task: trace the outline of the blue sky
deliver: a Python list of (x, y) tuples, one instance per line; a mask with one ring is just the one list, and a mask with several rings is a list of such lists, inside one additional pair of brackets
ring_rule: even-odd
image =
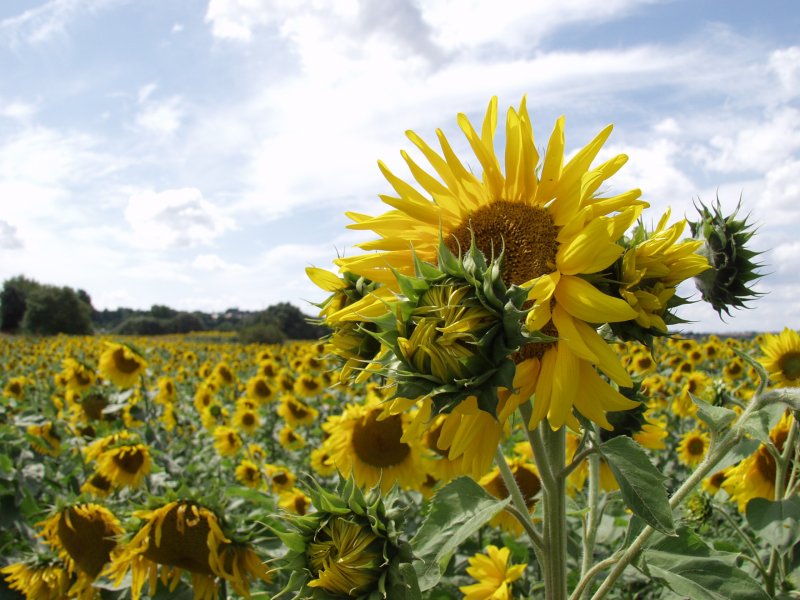
[(99, 308), (164, 304), (187, 310), (258, 309), (285, 300), (310, 313), (322, 294), (305, 278), (305, 266), (329, 267), (337, 252), (351, 254), (359, 235), (346, 229), (346, 209), (377, 215), (386, 209), (377, 195), (391, 191), (375, 164), (381, 158), (399, 175), (407, 175), (398, 151), (412, 149), (403, 132), (410, 128), (432, 142), (441, 127), (465, 161), (470, 155), (454, 119), (460, 111), (479, 123), (490, 97), (498, 94), (502, 111), (526, 94), (537, 140), (544, 144), (558, 115), (565, 115), (568, 152), (575, 152), (611, 121), (616, 127), (600, 158), (622, 152), (631, 160), (611, 181), (613, 192), (639, 187), (652, 206), (646, 216), (654, 222), (668, 205), (676, 216), (694, 218), (693, 199), (719, 200), (731, 209), (742, 196), (743, 208), (760, 227), (756, 242), (769, 273), (758, 285), (765, 296), (724, 323), (701, 302), (687, 307), (681, 315), (696, 322), (687, 329), (722, 332), (800, 328), (800, 37), (800, 10), (795, 0), (742, 1), (574, 0), (524, 2), (513, 0), (350, 0), (335, 2), (296, 0), (28, 0), (2, 0), (0, 8), (0, 280), (22, 273), (42, 282), (84, 288)]

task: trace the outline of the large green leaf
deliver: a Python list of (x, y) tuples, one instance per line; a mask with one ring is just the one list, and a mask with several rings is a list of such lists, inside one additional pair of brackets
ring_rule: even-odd
[(759, 583), (742, 570), (717, 558), (698, 556), (687, 556), (654, 550), (646, 550), (645, 561), (651, 575), (663, 580), (677, 594), (696, 600), (770, 600)]
[(692, 401), (697, 407), (697, 414), (698, 418), (708, 425), (711, 430), (717, 432), (725, 430), (736, 419), (737, 415), (733, 410), (720, 406), (714, 406), (690, 393), (690, 397)]
[(776, 403), (774, 404), (768, 404), (751, 413), (747, 419), (743, 421), (742, 426), (746, 433), (763, 443), (770, 443), (769, 435), (771, 430), (778, 422), (785, 411), (785, 405)]
[(663, 484), (665, 477), (650, 461), (643, 448), (627, 436), (618, 436), (601, 445), (600, 450), (619, 485), (624, 502), (632, 512), (653, 528), (667, 534), (674, 533), (673, 517), (666, 491)]
[(450, 559), (458, 546), (484, 525), (508, 504), (509, 499), (500, 501), (486, 492), (482, 487), (469, 478), (460, 477), (442, 488), (433, 498), (430, 510), (416, 535), (411, 541), (415, 556), (418, 560), (413, 563), (419, 578), (419, 586), (422, 591), (429, 590), (437, 584), (445, 570)]
[(763, 498), (755, 498), (749, 501), (746, 507), (746, 517), (749, 525), (762, 539), (781, 552), (789, 550), (800, 538), (800, 497), (794, 496), (780, 501), (770, 501)]

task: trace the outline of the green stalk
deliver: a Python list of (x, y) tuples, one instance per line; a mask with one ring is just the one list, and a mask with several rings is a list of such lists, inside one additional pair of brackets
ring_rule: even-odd
[(589, 511), (588, 516), (585, 522), (581, 568), (581, 578), (585, 577), (593, 564), (594, 548), (601, 515), (599, 508), (600, 468), (600, 456), (596, 453), (592, 453), (589, 457), (588, 507)]
[(532, 541), (536, 555), (538, 560), (543, 560), (542, 553), (544, 549), (543, 540), (540, 533), (535, 528), (530, 518), (529, 513), (524, 497), (503, 453), (502, 448), (498, 445), (495, 456), (495, 461), (511, 498), (512, 507), (509, 507), (511, 513), (521, 524)]
[(565, 467), (566, 428), (562, 427), (554, 432), (545, 420), (539, 426), (539, 432), (543, 446), (545, 462), (550, 475), (547, 482), (542, 478), (544, 497), (544, 519), (546, 551), (547, 556), (545, 578), (546, 600), (566, 600), (568, 596), (567, 591), (567, 533), (566, 510), (566, 478), (552, 477), (552, 473), (559, 473)]

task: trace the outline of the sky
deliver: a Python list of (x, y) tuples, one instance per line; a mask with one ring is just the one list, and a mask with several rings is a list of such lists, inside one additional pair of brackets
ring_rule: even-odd
[(559, 115), (565, 116), (567, 153), (574, 153), (610, 122), (615, 129), (597, 161), (624, 152), (630, 160), (608, 183), (613, 194), (640, 187), (650, 205), (644, 219), (654, 223), (669, 206), (674, 218), (696, 218), (694, 202), (719, 200), (728, 212), (738, 205), (758, 228), (754, 243), (765, 265), (757, 290), (765, 295), (724, 321), (702, 301), (683, 307), (679, 315), (692, 321), (683, 331), (726, 332), (800, 329), (800, 7), (795, 0), (484, 0), (1, 0), (0, 19), (0, 281), (21, 274), (45, 283), (85, 289), (97, 308), (168, 306), (185, 310), (261, 309), (286, 300), (311, 315), (325, 294), (306, 279), (306, 266), (330, 268), (336, 255), (352, 255), (365, 234), (347, 229), (346, 210), (376, 215), (389, 209), (377, 196), (393, 192), (376, 165), (380, 158), (400, 177), (411, 179), (399, 152), (414, 149), (404, 132), (411, 129), (434, 145), (440, 127), (464, 162), (477, 164), (455, 120), (463, 112), (478, 127), (491, 96), (498, 96), (501, 115), (525, 95), (538, 145), (544, 145)]

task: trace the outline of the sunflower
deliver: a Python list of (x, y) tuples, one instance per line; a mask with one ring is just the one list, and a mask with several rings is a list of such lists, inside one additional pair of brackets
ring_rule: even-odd
[(226, 426), (217, 426), (213, 432), (215, 440), (214, 445), (218, 452), (222, 456), (234, 456), (242, 446), (242, 438), (234, 428)]
[(765, 334), (761, 349), (764, 356), (761, 361), (775, 385), (789, 387), (800, 387), (800, 333), (787, 327), (779, 335)]
[(477, 583), (458, 588), (464, 595), (464, 600), (512, 600), (511, 584), (522, 576), (527, 564), (509, 565), (510, 552), (509, 548), (504, 547), (500, 549), (493, 545), (489, 545), (486, 554), (477, 554), (470, 558), (467, 573), (477, 581)]
[(158, 379), (157, 384), (158, 392), (154, 399), (156, 402), (167, 405), (167, 404), (171, 404), (176, 400), (177, 393), (174, 380), (172, 378), (164, 376)]
[(261, 423), (260, 415), (253, 409), (241, 404), (239, 404), (232, 418), (232, 426), (248, 434), (253, 434), (258, 431)]
[(710, 442), (709, 434), (695, 429), (684, 434), (678, 446), (678, 460), (682, 463), (688, 466), (693, 467), (697, 466), (703, 459), (708, 449)]
[(139, 378), (145, 371), (147, 363), (140, 354), (128, 345), (110, 342), (105, 342), (106, 349), (101, 355), (99, 363), (99, 370), (102, 375), (119, 387), (125, 389), (132, 387), (137, 384)]
[(287, 467), (270, 464), (266, 464), (265, 468), (274, 492), (279, 494), (292, 489), (295, 485), (297, 479), (295, 474)]
[(293, 390), (296, 395), (302, 397), (309, 397), (317, 395), (323, 391), (324, 387), (319, 378), (308, 373), (303, 373), (294, 381)]
[(555, 430), (566, 423), (577, 429), (579, 425), (572, 412), (573, 406), (589, 419), (607, 427), (604, 411), (628, 409), (632, 405), (608, 385), (594, 369), (595, 365), (619, 385), (630, 385), (630, 379), (613, 351), (591, 324), (632, 320), (638, 313), (623, 299), (605, 294), (585, 277), (603, 273), (611, 267), (624, 250), (617, 242), (647, 204), (638, 200), (639, 189), (606, 199), (595, 195), (600, 186), (628, 160), (621, 154), (590, 170), (590, 166), (611, 131), (610, 125), (564, 165), (564, 119), (558, 118), (541, 167), (524, 98), (518, 110), (509, 109), (506, 124), (505, 176), (495, 153), (493, 137), (497, 121), (497, 98), (491, 100), (479, 136), (464, 114), (457, 119), (483, 169), (482, 179), (475, 176), (455, 155), (443, 133), (437, 132), (444, 156), (438, 154), (411, 131), (407, 137), (421, 150), (442, 181), (420, 168), (405, 152), (401, 153), (424, 194), (394, 175), (382, 162), (379, 167), (399, 196), (380, 196), (393, 210), (377, 217), (348, 212), (354, 222), (349, 228), (374, 231), (380, 238), (359, 245), (362, 249), (378, 251), (334, 261), (342, 269), (398, 290), (395, 274), (413, 275), (415, 258), (436, 265), (440, 239), (456, 254), (470, 247), (472, 238), (484, 256), (495, 256), (503, 249), (502, 278), (505, 283), (527, 286), (530, 309), (526, 322), (528, 329), (557, 337), (558, 341), (524, 348), (517, 362), (534, 361), (541, 365), (530, 427), (546, 418)]
[[(528, 510), (532, 510), (539, 497), (541, 489), (541, 483), (536, 466), (523, 458), (515, 458), (509, 461), (509, 466), (519, 487)], [(509, 497), (509, 492), (497, 467), (479, 479), (479, 484), (495, 497), (502, 500)], [(506, 511), (502, 511), (492, 518), (489, 524), (517, 536), (523, 532), (522, 526), (516, 518)]]
[(341, 415), (330, 417), (322, 428), (329, 436), (324, 443), (336, 467), (345, 478), (352, 473), (357, 485), (361, 487), (374, 487), (380, 482), (381, 489), (386, 492), (396, 483), (405, 488), (415, 488), (426, 478), (422, 461), (422, 446), (419, 438), (404, 440), (404, 431), (410, 421), (406, 414), (396, 414), (382, 418), (382, 409), (374, 400), (365, 405), (348, 404)]
[(28, 600), (62, 600), (67, 597), (71, 586), (71, 580), (65, 565), (57, 562), (41, 562), (37, 564), (29, 564), (25, 562), (17, 562), (0, 569), (10, 589), (19, 591)]
[(37, 524), (41, 529), (40, 535), (48, 545), (58, 552), (70, 570), (73, 563), (93, 581), (107, 563), (111, 560), (111, 556), (117, 545), (117, 540), (124, 532), (114, 514), (104, 507), (93, 503), (85, 503), (71, 506), (57, 512), (44, 521)]
[(50, 456), (56, 456), (60, 453), (61, 443), (61, 438), (56, 431), (52, 422), (48, 421), (41, 424), (28, 425), (27, 430), (28, 435), (32, 436), (31, 445), (34, 450), (39, 453)]
[(86, 494), (95, 496), (99, 498), (105, 498), (113, 491), (113, 487), (111, 481), (99, 473), (95, 473), (83, 483), (80, 489), (81, 492)]
[[(275, 389), (270, 384), (267, 378), (263, 375), (257, 375), (248, 379), (246, 386), (246, 393), (247, 397), (263, 405), (272, 401), (275, 397)], [(272, 363), (263, 363), (266, 364), (274, 364)]]
[(114, 487), (128, 487), (135, 488), (140, 485), (145, 476), (149, 474), (152, 464), (149, 450), (146, 445), (139, 443), (124, 443), (124, 444), (112, 447), (102, 453), (97, 459), (97, 472), (111, 482)]
[(66, 358), (62, 363), (62, 376), (67, 389), (80, 393), (84, 392), (97, 380), (93, 369), (87, 365), (72, 358)]
[(244, 485), (250, 488), (256, 489), (260, 488), (263, 480), (262, 474), (260, 468), (255, 463), (247, 459), (243, 459), (236, 468), (235, 475), (237, 480)]
[[(775, 500), (775, 492), (777, 468), (775, 459), (763, 443), (755, 453), (746, 458), (736, 465), (724, 470), (725, 478), (721, 487), (736, 501), (740, 512), (744, 512), (749, 501), (754, 498), (764, 498), (768, 500)], [(793, 421), (791, 414), (787, 411), (771, 431), (770, 438), (776, 449), (781, 452), (788, 437)], [(787, 478), (792, 470), (787, 469)]]
[(299, 450), (305, 446), (305, 439), (290, 426), (286, 425), (280, 430), (278, 438), (281, 445), (284, 449), (291, 451)]
[(710, 376), (703, 372), (699, 371), (692, 371), (688, 376), (680, 392), (674, 399), (672, 403), (672, 410), (678, 417), (687, 417), (694, 416), (697, 411), (697, 405), (692, 401), (691, 396), (700, 396), (712, 385), (713, 381)]
[(23, 376), (11, 377), (6, 383), (3, 390), (3, 394), (7, 397), (15, 398), (17, 400), (22, 400), (24, 397), (25, 388), (29, 385), (29, 379)]
[(236, 378), (230, 366), (227, 363), (223, 362), (215, 366), (210, 376), (211, 380), (218, 384), (220, 387), (229, 386), (235, 383)]
[(318, 415), (318, 411), (299, 400), (294, 396), (290, 394), (283, 394), (277, 412), (290, 426), (297, 427), (312, 424), (316, 419)]
[(219, 519), (213, 511), (192, 501), (181, 500), (172, 502), (154, 510), (138, 511), (132, 515), (144, 522), (141, 528), (113, 560), (104, 573), (119, 585), (129, 571), (131, 572), (131, 598), (138, 600), (145, 582), (150, 581), (150, 595), (153, 595), (160, 575), (161, 582), (174, 590), (184, 570), (190, 572), (196, 600), (214, 600), (217, 596), (217, 576), (231, 583), (240, 592), (249, 590), (249, 580), (254, 577), (267, 581), (269, 577), (263, 564), (247, 551), (243, 552), (223, 532)]
[(323, 477), (328, 477), (334, 475), (336, 472), (336, 467), (328, 449), (324, 444), (312, 450), (310, 456), (310, 464), (313, 470), (319, 475)]
[(291, 490), (281, 493), (279, 497), (279, 506), (287, 511), (301, 516), (306, 514), (311, 505), (311, 500), (304, 492), (297, 488), (292, 488)]
[(745, 366), (743, 361), (739, 357), (735, 357), (726, 362), (723, 367), (723, 374), (726, 381), (733, 384), (742, 378), (745, 374)]

